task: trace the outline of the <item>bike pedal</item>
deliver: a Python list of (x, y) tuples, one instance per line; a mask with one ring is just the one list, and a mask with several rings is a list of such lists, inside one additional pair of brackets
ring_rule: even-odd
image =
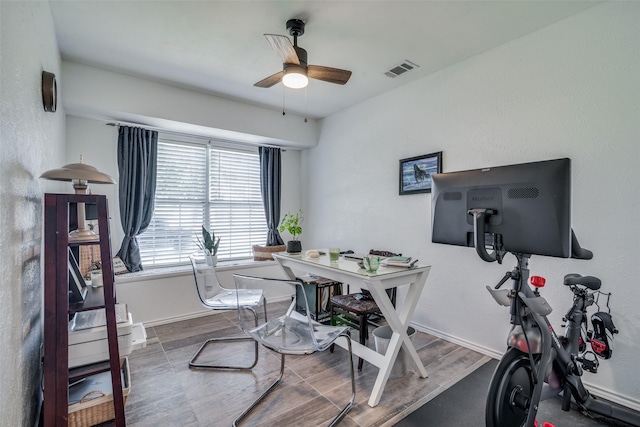
[(612, 354), (613, 335), (619, 333), (613, 322), (610, 314), (605, 312), (597, 312), (592, 315), (591, 320), (594, 328), (592, 336), (590, 340), (591, 347), (598, 356), (605, 359), (611, 358)]
[(588, 352), (584, 354), (586, 355), (590, 354), (594, 357), (592, 359), (588, 359), (585, 357), (578, 358), (581, 363), (583, 368), (584, 369), (594, 374), (598, 372), (597, 371), (599, 366), (599, 362), (595, 355), (590, 352)]
[(601, 341), (597, 340), (595, 338), (591, 340), (591, 345), (594, 351), (598, 354), (603, 354), (607, 349), (607, 348), (606, 344)]

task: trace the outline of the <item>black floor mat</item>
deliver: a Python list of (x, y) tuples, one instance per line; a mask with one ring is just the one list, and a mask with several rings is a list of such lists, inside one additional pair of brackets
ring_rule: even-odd
[[(427, 403), (395, 425), (397, 427), (480, 427), (485, 425), (485, 401), (490, 380), (498, 361), (491, 360), (441, 394)], [(536, 417), (540, 426), (544, 422), (548, 422), (558, 427), (592, 427), (601, 426), (614, 427), (625, 427), (630, 425), (594, 415), (593, 418), (572, 409), (568, 412), (562, 411), (560, 398), (546, 400), (541, 403)]]

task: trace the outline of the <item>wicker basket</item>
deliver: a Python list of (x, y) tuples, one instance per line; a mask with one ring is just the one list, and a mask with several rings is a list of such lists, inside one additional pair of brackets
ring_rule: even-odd
[(272, 253), (283, 252), (286, 250), (286, 245), (269, 246), (253, 245), (254, 260), (258, 261), (273, 260)]
[[(113, 401), (113, 393), (105, 394), (104, 392), (96, 390), (86, 394), (80, 402), (70, 405), (69, 406), (68, 427), (85, 427), (97, 425), (110, 420), (115, 419), (115, 413)], [(130, 391), (130, 376), (128, 360), (125, 356), (122, 366), (122, 370), (124, 374), (123, 391), (123, 403), (125, 404)]]

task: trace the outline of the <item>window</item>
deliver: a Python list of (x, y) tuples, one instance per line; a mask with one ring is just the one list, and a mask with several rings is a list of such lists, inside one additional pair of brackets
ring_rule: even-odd
[(154, 214), (148, 229), (138, 237), (142, 263), (145, 268), (185, 264), (190, 254), (199, 253), (194, 232), (200, 235), (202, 224), (222, 239), (218, 251), (218, 260), (229, 260), (252, 257), (252, 245), (266, 243), (267, 229), (260, 189), (260, 169), (257, 149), (244, 149), (232, 148), (222, 142), (195, 143), (188, 141), (179, 141), (160, 135), (158, 142), (158, 166)]

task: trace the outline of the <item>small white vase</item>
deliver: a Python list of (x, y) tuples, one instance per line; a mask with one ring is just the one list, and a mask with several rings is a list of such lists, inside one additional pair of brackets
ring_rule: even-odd
[(205, 254), (205, 257), (206, 263), (208, 266), (215, 267), (217, 264), (217, 255), (213, 255)]

